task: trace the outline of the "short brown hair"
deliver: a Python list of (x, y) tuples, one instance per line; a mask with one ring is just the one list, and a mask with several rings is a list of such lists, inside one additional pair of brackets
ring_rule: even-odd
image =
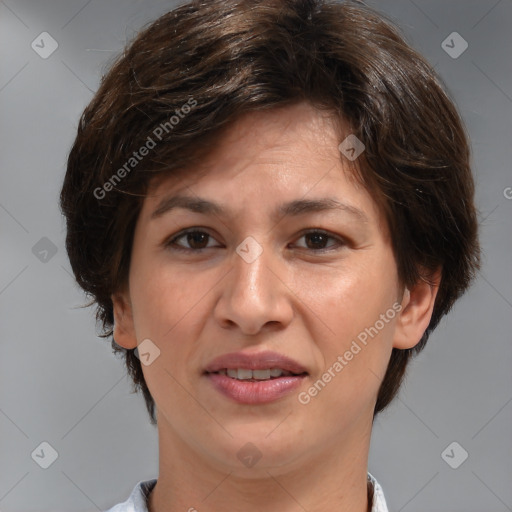
[[(135, 223), (151, 179), (185, 172), (202, 159), (231, 124), (244, 113), (275, 108), (305, 101), (345, 122), (366, 147), (358, 161), (357, 175), (384, 211), (390, 229), (400, 282), (409, 287), (439, 268), (443, 270), (431, 320), (420, 342), (413, 349), (399, 350), (394, 348), (377, 398), (375, 415), (389, 404), (398, 391), (410, 356), (423, 348), (431, 332), (474, 278), (480, 263), (473, 181), (470, 166), (470, 153), (464, 125), (431, 66), (405, 42), (394, 26), (377, 12), (363, 5), (332, 0), (211, 0), (207, 2), (193, 1), (170, 11), (143, 29), (112, 65), (81, 118), (69, 158), (59, 204), (67, 221), (66, 247), (76, 280), (97, 305), (96, 318), (102, 323), (103, 337), (112, 337), (114, 320), (111, 295), (127, 283)], [(136, 390), (142, 390), (152, 423), (156, 423), (154, 402), (146, 385), (140, 363), (133, 350), (123, 349), (112, 340), (113, 351), (123, 353)], [(143, 159), (126, 163), (150, 138), (156, 144)]]

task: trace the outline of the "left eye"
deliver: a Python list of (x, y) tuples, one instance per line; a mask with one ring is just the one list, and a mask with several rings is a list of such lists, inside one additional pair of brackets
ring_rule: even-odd
[[(300, 238), (304, 238), (307, 240), (309, 240), (314, 247), (306, 247), (313, 250), (325, 250), (330, 248), (334, 246), (340, 246), (345, 244), (340, 238), (333, 236), (326, 232), (317, 230), (313, 230), (302, 234)], [(335, 243), (328, 247), (326, 245), (329, 240), (333, 240)]]
[[(188, 251), (200, 251), (204, 249), (215, 247), (215, 245), (208, 245), (209, 239), (215, 240), (210, 234), (204, 231), (196, 230), (189, 230), (181, 233), (169, 240), (165, 245), (177, 250)], [(305, 248), (315, 251), (329, 250), (334, 247), (345, 245), (344, 241), (324, 231), (317, 230), (313, 230), (300, 235), (299, 240), (303, 237), (306, 241)], [(177, 243), (183, 238), (188, 245), (188, 248), (179, 243)], [(331, 245), (327, 246), (329, 240), (335, 241)]]

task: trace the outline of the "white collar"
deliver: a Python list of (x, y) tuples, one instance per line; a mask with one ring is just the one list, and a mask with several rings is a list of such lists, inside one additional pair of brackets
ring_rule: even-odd
[[(150, 479), (152, 480), (140, 481), (137, 483), (127, 501), (114, 506), (105, 512), (148, 512), (147, 505), (147, 497), (154, 487), (158, 479)], [(383, 491), (376, 479), (368, 472), (367, 478), (373, 485), (374, 492), (373, 499), (373, 504), (371, 512), (388, 512), (387, 506)]]

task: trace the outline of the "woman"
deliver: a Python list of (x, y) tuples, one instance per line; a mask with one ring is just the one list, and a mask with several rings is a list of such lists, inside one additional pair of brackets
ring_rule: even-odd
[(373, 419), (396, 396), (410, 356), (420, 351), (435, 327), (469, 285), (480, 263), (468, 144), (460, 118), (431, 67), (408, 46), (384, 17), (363, 6), (332, 1), (282, 0), (243, 1), (215, 0), (202, 4), (193, 1), (167, 13), (142, 31), (113, 65), (81, 119), (61, 194), (61, 206), (67, 220), (67, 250), (78, 283), (90, 294), (114, 350), (123, 353), (135, 387), (143, 393), (151, 420), (159, 427), (159, 478), (137, 484), (128, 500), (110, 511), (308, 510), (387, 511), (382, 488), (366, 469)]

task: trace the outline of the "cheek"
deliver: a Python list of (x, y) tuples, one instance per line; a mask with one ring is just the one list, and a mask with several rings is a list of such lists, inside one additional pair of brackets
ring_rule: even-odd
[[(148, 338), (156, 344), (159, 350), (159, 357), (150, 365), (141, 367), (149, 389), (157, 404), (163, 404), (174, 409), (184, 409), (191, 406), (190, 397), (183, 389), (189, 387), (187, 380), (190, 376), (185, 371), (183, 361), (187, 361), (197, 349), (195, 341), (200, 325), (196, 321), (198, 315), (204, 314), (201, 300), (206, 290), (186, 272), (178, 272), (167, 265), (157, 265), (154, 261), (152, 265), (138, 267), (139, 271), (133, 278), (132, 299), (137, 340), (142, 340)], [(208, 278), (198, 280), (206, 286)]]
[(192, 278), (189, 273), (182, 271), (177, 271), (169, 265), (159, 264), (156, 258), (153, 262), (139, 260), (138, 265), (138, 271), (132, 276), (131, 289), (136, 327), (138, 335), (162, 340), (170, 336), (179, 326), (182, 322), (186, 322), (187, 318), (194, 308), (200, 301), (205, 292), (205, 286), (208, 286), (208, 275), (202, 275), (200, 287), (196, 279)]
[(385, 251), (375, 251), (375, 254), (362, 255), (359, 259), (353, 257), (353, 264), (347, 262), (346, 266), (341, 266), (320, 280), (313, 280), (307, 275), (302, 278), (305, 283), (303, 287), (309, 295), (308, 302), (314, 305), (314, 310), (319, 312), (319, 317), (330, 327), (331, 333), (338, 337), (347, 338), (355, 336), (363, 329), (374, 324), (377, 319), (391, 307), (396, 300), (398, 291), (397, 286), (396, 270), (394, 259)]
[[(397, 283), (395, 262), (390, 252), (382, 251), (376, 256), (369, 255), (366, 259), (361, 258), (358, 265), (348, 266), (332, 274), (328, 285), (324, 282), (317, 290), (315, 311), (321, 311), (315, 330), (315, 340), (321, 353), (324, 367), (331, 370), (337, 377), (332, 379), (333, 384), (329, 386), (332, 393), (331, 399), (349, 406), (356, 397), (373, 396), (378, 390), (379, 378), (383, 377), (391, 352), (396, 313), (393, 307), (397, 299)], [(336, 368), (332, 368), (339, 357), (343, 360)]]
[(306, 410), (314, 417), (322, 417), (327, 424), (337, 424), (340, 433), (349, 428), (352, 420), (371, 412), (391, 354), (393, 333), (396, 315), (393, 309), (393, 295), (387, 291), (373, 285), (371, 280), (362, 277), (351, 279), (332, 287), (325, 299), (325, 308), (326, 316), (321, 319), (329, 326), (328, 334), (320, 321), (316, 323), (317, 329), (313, 336), (321, 357), (321, 372), (313, 378), (306, 392), (308, 396), (301, 396), (305, 401), (310, 400)]

